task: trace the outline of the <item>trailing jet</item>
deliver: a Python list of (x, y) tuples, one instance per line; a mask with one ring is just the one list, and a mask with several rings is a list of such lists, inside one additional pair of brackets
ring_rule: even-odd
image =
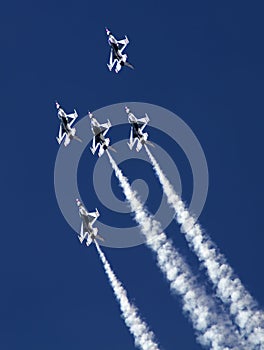
[(109, 63), (107, 65), (110, 71), (112, 70), (115, 64), (116, 64), (115, 72), (118, 73), (124, 65), (132, 69), (134, 69), (134, 68), (131, 64), (127, 62), (127, 55), (123, 54), (124, 48), (125, 49), (129, 42), (129, 41), (126, 35), (123, 40), (118, 41), (110, 31), (110, 30), (106, 28), (106, 32), (108, 37), (108, 42), (111, 47)]
[(87, 112), (91, 120), (91, 128), (94, 135), (92, 143), (92, 147), (90, 148), (92, 153), (95, 154), (96, 151), (99, 146), (99, 150), (98, 155), (100, 158), (103, 154), (105, 150), (109, 149), (116, 152), (114, 148), (109, 145), (110, 144), (110, 140), (109, 138), (105, 138), (105, 136), (111, 126), (109, 119), (107, 123), (101, 124), (98, 122), (91, 112)]
[(104, 239), (99, 235), (98, 234), (98, 229), (93, 227), (94, 222), (95, 222), (100, 215), (97, 208), (95, 212), (88, 212), (81, 201), (78, 199), (76, 199), (77, 206), (79, 207), (79, 214), (82, 220), (81, 229), (80, 233), (78, 237), (81, 243), (86, 239), (86, 245), (88, 246), (93, 242), (98, 239), (99, 239), (104, 242)]
[(128, 120), (131, 125), (130, 139), (128, 143), (127, 143), (131, 151), (136, 141), (137, 141), (137, 145), (136, 148), (137, 152), (139, 152), (144, 144), (148, 144), (154, 147), (154, 146), (151, 142), (147, 140), (148, 136), (148, 133), (143, 133), (143, 131), (146, 126), (150, 120), (147, 114), (145, 112), (145, 117), (140, 119), (137, 119), (133, 113), (132, 113), (128, 107), (125, 107), (125, 110), (128, 115)]
[[(56, 106), (58, 113), (58, 117), (60, 120), (59, 136), (56, 138), (58, 143), (61, 144), (61, 143), (65, 136), (65, 139), (64, 143), (65, 147), (69, 144), (72, 139), (74, 139), (80, 142), (82, 142), (82, 140), (75, 135), (76, 133), (76, 129), (71, 127), (73, 126), (72, 125), (75, 121), (78, 116), (78, 115), (75, 109), (73, 113), (67, 115), (58, 102), (56, 100)], [(71, 121), (68, 120), (71, 119)]]

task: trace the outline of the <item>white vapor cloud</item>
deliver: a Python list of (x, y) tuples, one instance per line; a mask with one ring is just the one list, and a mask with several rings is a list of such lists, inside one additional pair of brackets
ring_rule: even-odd
[(246, 341), (246, 349), (264, 349), (264, 313), (258, 309), (257, 304), (249, 293), (245, 288), (239, 278), (235, 275), (233, 270), (227, 262), (225, 258), (219, 251), (215, 244), (211, 239), (201, 228), (194, 218), (189, 213), (180, 197), (175, 191), (167, 178), (162, 171), (158, 163), (149, 150), (147, 146), (144, 146), (148, 155), (166, 196), (168, 203), (174, 210), (176, 214), (176, 220), (181, 226), (181, 232), (184, 233), (190, 247), (195, 253), (206, 269), (209, 277), (216, 291), (216, 293), (223, 303), (229, 306), (229, 311), (235, 323), (239, 329), (241, 335)]
[(136, 307), (132, 304), (130, 302), (127, 296), (127, 293), (124, 288), (115, 275), (110, 265), (101, 249), (96, 240), (94, 242), (107, 275), (114, 292), (116, 298), (119, 303), (123, 318), (130, 332), (133, 336), (135, 341), (135, 345), (140, 349), (145, 350), (159, 350), (158, 344), (154, 340), (154, 336), (153, 332), (149, 330), (145, 322), (141, 320)]
[(160, 223), (153, 218), (145, 209), (138, 198), (136, 193), (131, 188), (126, 177), (122, 173), (108, 151), (107, 153), (113, 169), (133, 212), (135, 213), (135, 221), (139, 224), (141, 231), (145, 237), (147, 246), (153, 250), (157, 257), (157, 264), (166, 277), (170, 285), (171, 291), (181, 296), (184, 311), (190, 318), (196, 333), (198, 342), (204, 346), (216, 350), (223, 350), (232, 349), (241, 350), (243, 346), (234, 327), (228, 318), (219, 311), (212, 297), (208, 296), (203, 286), (199, 285), (183, 258), (173, 246), (172, 243), (161, 230)]

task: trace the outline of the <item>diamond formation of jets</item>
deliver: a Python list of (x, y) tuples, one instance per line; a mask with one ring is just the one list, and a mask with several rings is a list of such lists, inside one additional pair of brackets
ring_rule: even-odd
[(98, 239), (102, 241), (104, 241), (104, 240), (98, 233), (98, 229), (92, 226), (100, 215), (97, 208), (95, 212), (88, 212), (81, 201), (78, 199), (76, 199), (76, 203), (79, 209), (79, 214), (82, 220), (80, 233), (79, 233), (78, 237), (81, 243), (86, 239), (86, 245), (88, 246), (93, 242)]
[(108, 42), (111, 48), (110, 55), (109, 63), (107, 65), (110, 71), (112, 71), (112, 70), (115, 65), (115, 72), (118, 73), (124, 65), (132, 69), (134, 69), (134, 68), (128, 61), (127, 63), (127, 58), (128, 58), (126, 54), (123, 54), (124, 49), (125, 49), (129, 42), (129, 41), (126, 35), (124, 39), (118, 41), (110, 31), (110, 30), (106, 28), (106, 32), (108, 37)]
[(91, 112), (88, 113), (88, 114), (91, 120), (91, 129), (93, 133), (94, 137), (93, 136), (92, 146), (90, 149), (93, 154), (95, 154), (96, 150), (99, 148), (98, 156), (101, 157), (103, 154), (105, 150), (109, 149), (116, 152), (114, 148), (110, 146), (110, 140), (109, 138), (105, 138), (106, 133), (107, 133), (111, 126), (111, 123), (108, 119), (107, 123), (100, 124)]
[(58, 143), (61, 144), (62, 141), (65, 137), (64, 145), (65, 147), (70, 143), (72, 139), (74, 139), (80, 142), (83, 142), (80, 138), (76, 136), (76, 129), (71, 127), (73, 124), (78, 116), (78, 115), (75, 109), (74, 112), (75, 113), (67, 114), (65, 112), (57, 101), (56, 100), (57, 115), (60, 120), (60, 125), (58, 137), (56, 138)]
[(147, 114), (145, 112), (145, 117), (138, 119), (135, 116), (130, 110), (128, 107), (125, 107), (125, 110), (128, 116), (128, 120), (131, 125), (130, 138), (128, 143), (127, 143), (131, 151), (136, 142), (137, 142), (136, 151), (139, 152), (144, 144), (148, 144), (154, 147), (154, 146), (151, 142), (147, 140), (148, 138), (148, 133), (143, 133), (143, 131), (146, 126), (149, 122), (150, 120)]

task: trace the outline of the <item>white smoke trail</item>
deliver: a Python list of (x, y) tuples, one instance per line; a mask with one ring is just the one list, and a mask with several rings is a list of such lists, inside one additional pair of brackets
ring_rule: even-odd
[(134, 338), (136, 346), (143, 350), (160, 350), (157, 344), (154, 340), (154, 334), (148, 328), (148, 327), (144, 321), (142, 321), (135, 306), (129, 302), (126, 291), (122, 285), (118, 280), (104, 254), (96, 241), (94, 241), (101, 260), (117, 300), (119, 302), (123, 317), (126, 324)]
[(208, 275), (213, 284), (216, 289), (217, 296), (221, 299), (223, 303), (229, 305), (230, 312), (236, 324), (239, 328), (241, 335), (247, 339), (247, 349), (264, 349), (264, 316), (263, 312), (258, 310), (256, 303), (240, 281), (236, 276), (224, 257), (219, 251), (208, 235), (203, 232), (199, 224), (195, 223), (195, 219), (189, 213), (180, 197), (179, 197), (162, 171), (158, 163), (153, 156), (145, 144), (145, 148), (165, 194), (169, 205), (175, 210), (177, 222), (181, 225), (181, 230), (184, 234), (190, 246), (207, 270)]
[(135, 214), (135, 219), (146, 239), (147, 246), (151, 248), (157, 255), (157, 264), (166, 277), (170, 284), (171, 291), (181, 296), (183, 305), (183, 310), (189, 315), (196, 333), (198, 342), (205, 346), (215, 350), (230, 349), (242, 350), (242, 345), (232, 324), (221, 312), (217, 312), (217, 308), (212, 298), (207, 295), (205, 289), (197, 283), (187, 265), (182, 257), (173, 246), (170, 240), (167, 239), (165, 233), (161, 232), (160, 223), (157, 221), (148, 213), (139, 200), (136, 193), (131, 188), (128, 182), (109, 153), (107, 152), (109, 159), (132, 210)]

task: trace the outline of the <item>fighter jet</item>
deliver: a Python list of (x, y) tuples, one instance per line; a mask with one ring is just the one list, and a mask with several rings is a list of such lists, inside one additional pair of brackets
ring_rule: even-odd
[(137, 119), (133, 113), (132, 113), (128, 107), (125, 107), (125, 110), (128, 115), (128, 120), (131, 125), (130, 139), (131, 140), (127, 143), (131, 151), (136, 141), (137, 141), (137, 144), (136, 148), (137, 152), (139, 152), (144, 144), (148, 144), (154, 147), (154, 146), (151, 142), (147, 140), (148, 137), (148, 133), (143, 133), (144, 128), (145, 128), (149, 121), (150, 120), (147, 114), (145, 114), (145, 118)]
[[(66, 147), (69, 144), (72, 139), (74, 139), (80, 142), (82, 142), (82, 140), (75, 135), (76, 133), (76, 129), (71, 127), (73, 126), (72, 125), (75, 121), (78, 116), (78, 115), (75, 109), (73, 113), (67, 115), (58, 102), (56, 100), (56, 106), (58, 113), (57, 113), (59, 120), (60, 118), (60, 123), (59, 134), (57, 138), (56, 138), (58, 143), (61, 144), (61, 143), (65, 136), (64, 146)], [(71, 121), (68, 120), (71, 119)]]
[(109, 120), (108, 119), (107, 123), (101, 124), (99, 123), (91, 112), (87, 112), (91, 120), (91, 128), (94, 135), (92, 143), (92, 147), (90, 148), (92, 153), (95, 154), (96, 151), (99, 146), (99, 150), (98, 155), (100, 158), (103, 154), (105, 150), (109, 149), (115, 152), (117, 151), (114, 148), (109, 145), (110, 144), (110, 140), (109, 138), (105, 138), (105, 136), (111, 126), (111, 124)]
[(131, 64), (127, 62), (127, 55), (123, 54), (124, 48), (125, 49), (129, 42), (129, 41), (126, 35), (124, 39), (118, 41), (110, 31), (110, 30), (106, 28), (105, 27), (108, 38), (108, 42), (111, 48), (109, 64), (107, 64), (108, 67), (111, 72), (112, 69), (116, 63), (115, 72), (118, 73), (124, 65), (132, 69), (134, 69), (134, 68)]
[(98, 233), (98, 229), (93, 227), (94, 222), (95, 222), (100, 215), (97, 208), (95, 212), (88, 212), (81, 201), (78, 199), (76, 199), (77, 206), (79, 207), (79, 214), (82, 220), (81, 229), (80, 233), (78, 237), (81, 243), (86, 239), (86, 245), (88, 246), (93, 242), (98, 239), (102, 241), (105, 241), (104, 240)]

